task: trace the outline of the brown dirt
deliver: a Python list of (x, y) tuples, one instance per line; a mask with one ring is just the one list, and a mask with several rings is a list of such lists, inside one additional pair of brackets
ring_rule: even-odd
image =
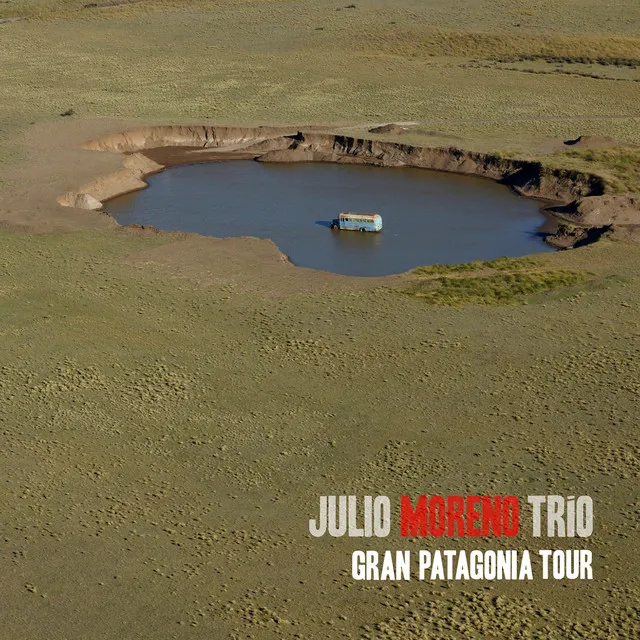
[(560, 140), (562, 139), (549, 140), (540, 145), (536, 150), (540, 154), (548, 154), (580, 149), (593, 149), (613, 147), (624, 145), (629, 147), (629, 143), (623, 143), (611, 137), (604, 136), (580, 135), (575, 138)]
[(573, 147), (577, 149), (593, 149), (620, 146), (621, 143), (613, 138), (604, 136), (585, 135), (573, 140), (568, 140), (564, 142), (565, 146)]
[(137, 4), (143, 0), (98, 0), (100, 1), (87, 3), (82, 6), (83, 9), (90, 9), (111, 7), (115, 7), (123, 5), (132, 4)]
[(161, 165), (166, 168), (193, 163), (222, 161), (231, 160), (242, 160), (253, 159), (257, 157), (256, 152), (230, 151), (217, 149), (194, 147), (178, 147), (169, 146), (150, 149), (144, 151), (144, 156)]
[[(90, 141), (82, 146), (87, 149), (130, 153), (162, 148), (161, 156), (153, 155), (147, 157), (157, 158), (167, 154), (167, 147), (185, 148), (170, 155), (172, 163), (188, 163), (199, 157), (199, 149), (203, 150), (202, 159), (216, 158), (214, 150), (224, 151), (226, 155), (219, 158), (252, 156), (264, 162), (328, 161), (332, 162), (373, 164), (381, 166), (408, 166), (475, 175), (505, 182), (524, 195), (559, 202), (569, 202), (576, 198), (602, 194), (605, 188), (604, 181), (598, 176), (560, 169), (545, 171), (539, 163), (502, 157), (485, 153), (467, 151), (456, 148), (424, 147), (317, 132), (290, 133), (280, 129), (264, 128), (161, 126), (142, 128), (109, 135)], [(125, 180), (122, 174), (111, 176), (113, 195), (118, 195), (131, 186), (131, 180), (140, 180), (140, 174), (136, 174)], [(100, 199), (87, 184), (81, 189)], [(96, 187), (102, 195), (105, 189), (102, 182)]]
[(369, 133), (380, 134), (386, 134), (401, 135), (407, 132), (407, 128), (393, 123), (383, 125), (374, 127), (368, 129)]
[(640, 196), (636, 195), (605, 195), (582, 199), (575, 203), (575, 212), (569, 217), (576, 223), (586, 227), (610, 225), (631, 225), (640, 223)]

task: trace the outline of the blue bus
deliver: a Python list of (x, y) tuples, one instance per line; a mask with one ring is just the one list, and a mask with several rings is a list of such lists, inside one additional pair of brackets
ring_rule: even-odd
[(331, 229), (344, 230), (348, 230), (364, 232), (378, 232), (382, 230), (382, 219), (379, 214), (357, 213), (345, 212), (339, 214), (338, 218), (333, 220), (330, 226)]

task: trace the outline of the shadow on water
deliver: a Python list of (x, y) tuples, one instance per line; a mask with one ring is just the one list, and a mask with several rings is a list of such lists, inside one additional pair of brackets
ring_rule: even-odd
[[(150, 188), (109, 202), (106, 208), (119, 223), (151, 225), (161, 229), (187, 231), (218, 237), (251, 236), (273, 240), (295, 265), (356, 276), (377, 276), (405, 272), (419, 265), (493, 259), (504, 255), (513, 257), (553, 250), (541, 241), (550, 229), (539, 202), (518, 196), (506, 186), (482, 179), (425, 170), (317, 163), (280, 165), (239, 160), (177, 167), (148, 178)], [(380, 213), (384, 227), (380, 234), (330, 230), (331, 223), (341, 211)]]

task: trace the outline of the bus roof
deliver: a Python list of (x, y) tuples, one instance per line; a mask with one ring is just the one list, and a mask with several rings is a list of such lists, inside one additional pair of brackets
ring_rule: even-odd
[(348, 218), (352, 217), (363, 218), (368, 218), (373, 220), (377, 218), (381, 218), (379, 214), (367, 213), (345, 212), (339, 214), (339, 218)]

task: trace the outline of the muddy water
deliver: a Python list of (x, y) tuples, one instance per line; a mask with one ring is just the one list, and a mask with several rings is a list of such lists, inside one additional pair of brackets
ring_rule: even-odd
[[(264, 164), (247, 160), (189, 165), (174, 168), (149, 178), (150, 188), (112, 200), (106, 207), (120, 224), (134, 223), (154, 226), (166, 230), (180, 230), (218, 237), (252, 236), (271, 239), (296, 265), (356, 276), (376, 276), (401, 273), (419, 265), (460, 262), (549, 251), (539, 235), (551, 223), (540, 213), (538, 202), (519, 197), (504, 186), (482, 179), (417, 169), (393, 168), (327, 164)], [(382, 215), (384, 228), (380, 234), (329, 230), (329, 224), (341, 211), (374, 212)]]

